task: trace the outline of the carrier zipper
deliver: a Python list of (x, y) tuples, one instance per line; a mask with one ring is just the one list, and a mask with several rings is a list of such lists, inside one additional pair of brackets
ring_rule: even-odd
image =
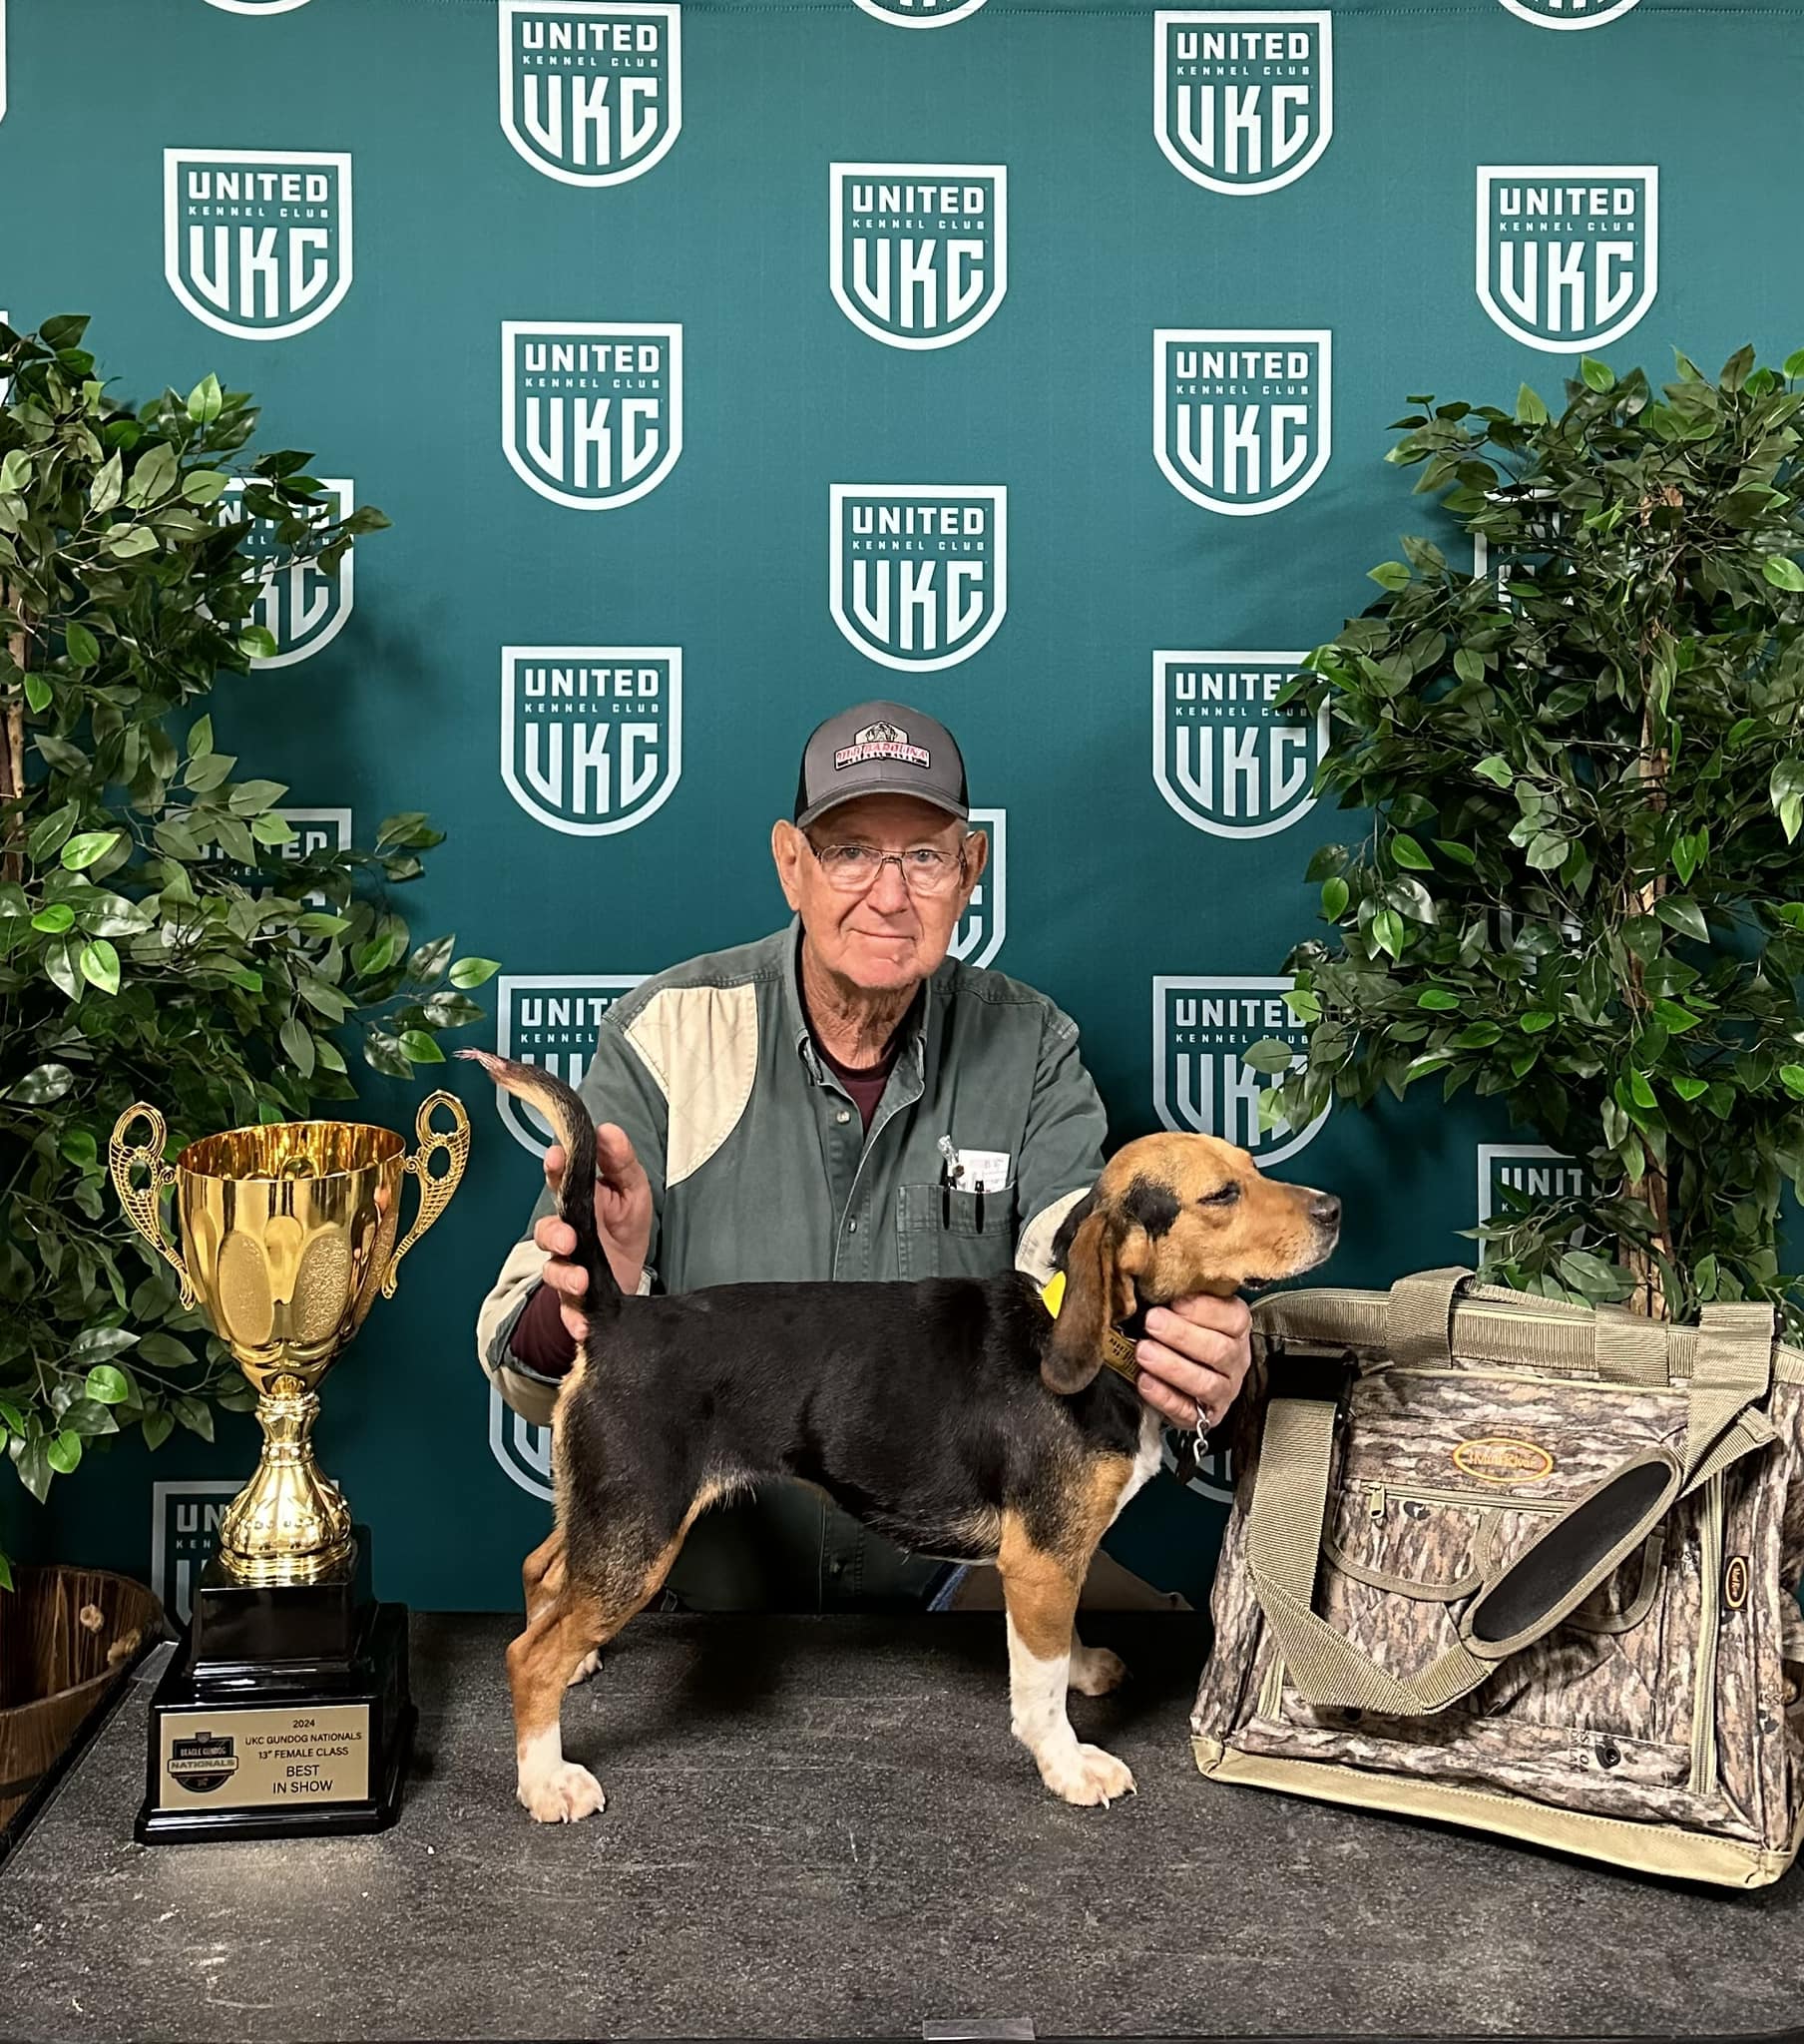
[(1720, 1615), (1723, 1533), (1723, 1476), (1720, 1471), (1705, 1481), (1700, 1549), (1700, 1615), (1697, 1674), (1694, 1689), (1690, 1776), (1687, 1787), (1697, 1796), (1711, 1793), (1716, 1785), (1717, 1759), (1715, 1728), (1716, 1665)]
[(1364, 1483), (1369, 1511), (1374, 1518), (1382, 1517), (1388, 1501), (1415, 1502), (1480, 1509), (1511, 1509), (1547, 1513), (1561, 1513), (1570, 1509), (1570, 1501), (1525, 1498), (1511, 1494), (1486, 1495), (1424, 1486), (1395, 1486), (1375, 1481)]

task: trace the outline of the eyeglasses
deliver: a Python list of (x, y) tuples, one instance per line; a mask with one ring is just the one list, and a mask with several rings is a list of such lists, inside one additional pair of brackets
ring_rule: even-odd
[(925, 898), (943, 897), (955, 889), (966, 871), (963, 847), (954, 853), (929, 846), (916, 846), (902, 852), (884, 851), (874, 845), (852, 842), (818, 846), (808, 837), (808, 844), (833, 889), (849, 894), (862, 893), (874, 885), (884, 866), (892, 860), (897, 864), (909, 893)]

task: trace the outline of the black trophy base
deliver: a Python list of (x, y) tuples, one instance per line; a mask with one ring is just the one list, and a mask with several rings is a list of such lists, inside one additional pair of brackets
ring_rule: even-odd
[(368, 1530), (357, 1527), (352, 1554), (338, 1570), (312, 1584), (247, 1586), (228, 1576), (216, 1555), (198, 1583), (193, 1624), (151, 1699), (147, 1798), (133, 1828), (140, 1843), (369, 1832), (394, 1821), (417, 1715), (409, 1694), (406, 1608), (375, 1601), (370, 1585)]

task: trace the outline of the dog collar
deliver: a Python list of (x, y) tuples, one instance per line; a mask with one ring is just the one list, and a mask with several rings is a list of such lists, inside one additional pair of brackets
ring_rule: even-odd
[[(1105, 1326), (1103, 1341), (1103, 1359), (1106, 1365), (1131, 1383), (1135, 1382), (1139, 1373), (1134, 1344), (1116, 1325)], [(1057, 1318), (1063, 1305), (1067, 1282), (1067, 1273), (1060, 1271), (1040, 1289), (1040, 1299), (1052, 1318)]]

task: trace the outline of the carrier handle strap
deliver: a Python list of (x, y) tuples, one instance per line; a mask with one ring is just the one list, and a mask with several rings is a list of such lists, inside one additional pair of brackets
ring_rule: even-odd
[(1248, 1518), (1248, 1564), (1255, 1594), (1297, 1691), (1310, 1705), (1416, 1718), (1444, 1710), (1484, 1682), (1500, 1662), (1551, 1632), (1661, 1523), (1675, 1500), (1774, 1437), (1770, 1422), (1749, 1408), (1769, 1383), (1775, 1322), (1771, 1307), (1724, 1303), (1704, 1307), (1683, 1455), (1665, 1446), (1631, 1456), (1574, 1503), (1507, 1565), (1488, 1574), (1460, 1622), (1458, 1641), (1417, 1676), (1396, 1675), (1325, 1623), (1311, 1609), (1332, 1464), (1339, 1395), (1349, 1375), (1284, 1368), (1285, 1394), (1269, 1400)]

